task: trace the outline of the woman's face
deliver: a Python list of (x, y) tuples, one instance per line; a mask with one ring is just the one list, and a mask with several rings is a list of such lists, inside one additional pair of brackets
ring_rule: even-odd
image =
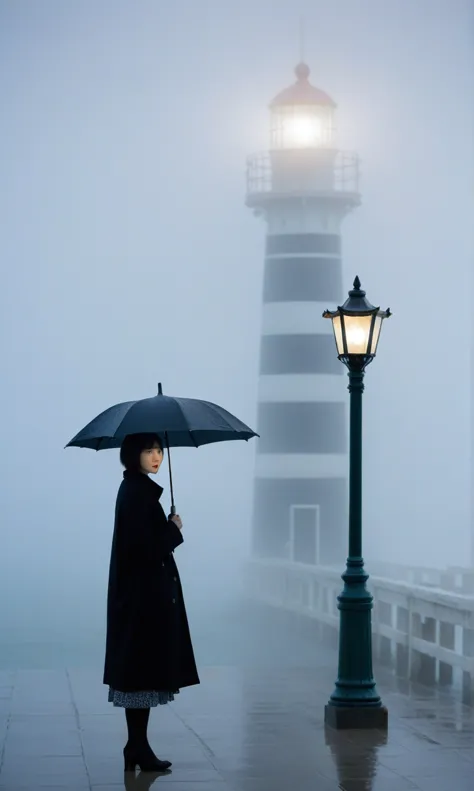
[(163, 451), (156, 443), (152, 448), (143, 450), (140, 455), (140, 466), (143, 473), (148, 474), (157, 474), (163, 460)]

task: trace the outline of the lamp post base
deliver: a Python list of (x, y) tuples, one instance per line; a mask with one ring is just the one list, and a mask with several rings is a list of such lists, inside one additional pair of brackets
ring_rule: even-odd
[(344, 584), (344, 589), (338, 597), (338, 606), (340, 616), (338, 677), (335, 684), (335, 688), (325, 708), (325, 722), (332, 727), (338, 729), (387, 729), (388, 711), (383, 705), (377, 690), (372, 667), (372, 641), (371, 612), (374, 598), (366, 586), (368, 576), (365, 571), (362, 557), (348, 557), (346, 570), (342, 577)]
[(325, 724), (337, 730), (354, 729), (373, 729), (386, 730), (388, 727), (388, 709), (382, 705), (376, 707), (358, 706), (336, 706), (330, 703), (325, 706)]

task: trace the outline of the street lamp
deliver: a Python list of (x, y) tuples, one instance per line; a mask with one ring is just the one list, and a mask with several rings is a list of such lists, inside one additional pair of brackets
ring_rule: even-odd
[(334, 311), (325, 311), (322, 316), (332, 320), (339, 360), (348, 367), (350, 402), (349, 526), (349, 548), (346, 569), (342, 577), (345, 586), (338, 598), (340, 619), (338, 677), (335, 684), (335, 688), (325, 709), (325, 723), (336, 728), (387, 728), (388, 713), (379, 696), (373, 675), (371, 617), (373, 598), (366, 586), (368, 576), (365, 571), (362, 553), (362, 395), (364, 388), (363, 382), (365, 369), (375, 356), (383, 320), (391, 315), (390, 310), (383, 311), (369, 303), (357, 276), (348, 297), (343, 306)]

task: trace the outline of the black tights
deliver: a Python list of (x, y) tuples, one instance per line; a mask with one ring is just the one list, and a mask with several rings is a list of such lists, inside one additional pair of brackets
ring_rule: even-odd
[(150, 713), (150, 708), (141, 708), (135, 709), (126, 707), (125, 712), (128, 731), (128, 742), (129, 746), (139, 748), (148, 746), (147, 730)]

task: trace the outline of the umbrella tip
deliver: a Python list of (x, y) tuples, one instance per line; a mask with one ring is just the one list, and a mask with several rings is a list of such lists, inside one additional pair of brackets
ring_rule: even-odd
[(158, 384), (158, 395), (163, 395), (162, 386), (161, 382), (159, 383)]

